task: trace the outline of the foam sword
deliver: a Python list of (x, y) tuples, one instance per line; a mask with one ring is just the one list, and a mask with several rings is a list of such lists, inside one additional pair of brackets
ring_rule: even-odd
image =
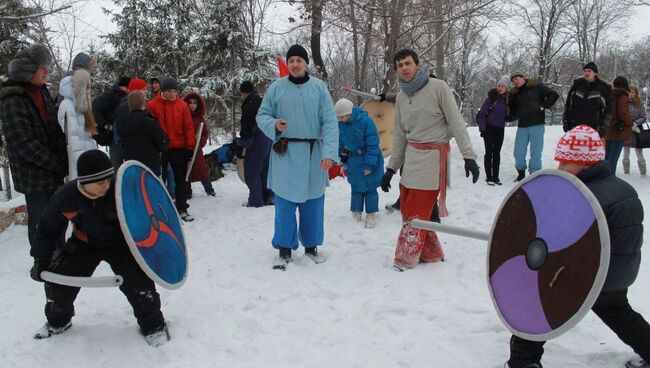
[(39, 276), (44, 280), (53, 283), (66, 286), (75, 287), (91, 287), (95, 288), (106, 287), (117, 287), (123, 284), (123, 277), (119, 275), (109, 276), (83, 277), (78, 277), (62, 275), (44, 270)]

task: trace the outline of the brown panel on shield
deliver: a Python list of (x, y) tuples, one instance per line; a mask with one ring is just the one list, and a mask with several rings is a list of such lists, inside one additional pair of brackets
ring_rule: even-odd
[(492, 277), (493, 273), (506, 261), (513, 257), (525, 254), (530, 242), (536, 238), (536, 222), (535, 213), (530, 200), (525, 191), (520, 188), (510, 196), (499, 214), (493, 233), (490, 246), (489, 263), (489, 276)]
[(592, 288), (599, 268), (601, 245), (597, 222), (595, 221), (582, 238), (571, 246), (557, 252), (549, 253), (547, 261), (538, 271), (538, 275), (541, 303), (550, 326), (554, 329), (560, 327), (580, 309)]

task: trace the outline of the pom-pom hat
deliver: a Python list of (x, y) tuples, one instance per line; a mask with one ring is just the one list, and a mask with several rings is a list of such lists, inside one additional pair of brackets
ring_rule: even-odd
[(587, 165), (595, 164), (605, 159), (605, 149), (598, 133), (593, 129), (586, 125), (579, 125), (563, 135), (558, 142), (555, 153), (555, 160), (559, 162), (566, 163), (586, 164)]

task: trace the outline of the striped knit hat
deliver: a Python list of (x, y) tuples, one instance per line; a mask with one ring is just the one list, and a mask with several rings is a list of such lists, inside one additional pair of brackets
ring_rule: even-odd
[(95, 149), (84, 152), (79, 158), (77, 162), (78, 181), (82, 184), (86, 184), (99, 182), (112, 177), (114, 172), (113, 166), (108, 156), (104, 152)]
[(599, 134), (593, 129), (586, 125), (579, 125), (563, 135), (558, 142), (555, 154), (555, 160), (563, 163), (594, 164), (599, 162), (605, 159), (605, 151), (603, 143), (600, 139)]

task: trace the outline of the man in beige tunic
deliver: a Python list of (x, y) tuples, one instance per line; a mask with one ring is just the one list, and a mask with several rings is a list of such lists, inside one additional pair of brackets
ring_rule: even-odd
[(396, 100), (395, 128), (392, 143), (392, 154), (385, 174), (382, 179), (382, 190), (386, 192), (390, 189), (390, 181), (396, 170), (403, 166), (400, 184), (400, 205), (403, 224), (398, 238), (394, 264), (395, 270), (400, 271), (415, 267), (419, 262), (436, 262), (444, 259), (444, 253), (435, 232), (416, 228), (411, 225), (411, 220), (416, 219), (428, 220), (434, 205), (438, 200), (441, 218), (447, 215), (447, 210), (445, 205), (448, 168), (449, 141), (454, 137), (465, 161), (465, 169), (467, 178), (471, 172), (473, 184), (477, 182), (479, 175), (479, 170), (466, 127), (449, 86), (439, 79), (430, 78), (425, 68), (421, 68), (417, 52), (403, 48), (394, 56), (394, 66), (397, 71), (399, 91)]

